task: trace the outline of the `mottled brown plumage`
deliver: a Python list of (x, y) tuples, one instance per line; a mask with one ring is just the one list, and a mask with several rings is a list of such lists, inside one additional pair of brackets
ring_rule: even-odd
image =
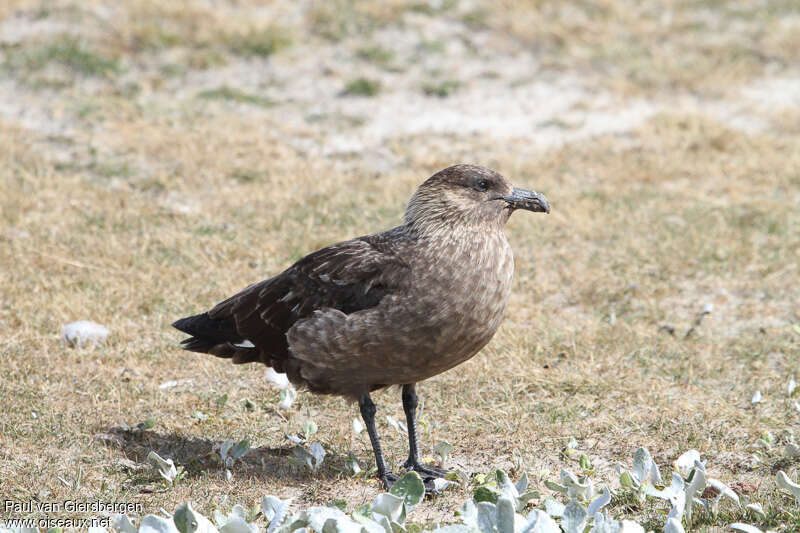
[[(473, 165), (455, 165), (433, 175), (420, 186), (408, 204), (403, 225), (384, 232), (335, 244), (310, 254), (275, 277), (256, 283), (204, 313), (177, 321), (173, 326), (193, 336), (184, 341), (184, 348), (231, 359), (236, 363), (260, 362), (286, 373), (292, 383), (318, 393), (340, 395), (358, 400), (369, 428), (374, 411), (368, 392), (390, 385), (403, 385), (406, 413), (413, 427), (414, 384), (445, 371), (475, 355), (490, 340), (501, 323), (512, 285), (513, 255), (502, 229), (515, 208), (550, 212), (544, 195), (512, 187), (501, 174)], [(393, 475), (383, 466), (373, 420), (371, 432), (381, 479), (389, 486)], [(415, 430), (408, 465), (424, 473), (439, 474), (418, 464)]]

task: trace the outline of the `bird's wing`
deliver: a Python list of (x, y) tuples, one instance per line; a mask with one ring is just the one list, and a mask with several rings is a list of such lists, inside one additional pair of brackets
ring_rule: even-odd
[(214, 320), (234, 321), (236, 330), (242, 337), (254, 345), (252, 361), (263, 361), (279, 371), (284, 371), (284, 363), (288, 356), (286, 333), (294, 323), (319, 310), (336, 310), (347, 315), (377, 306), (384, 296), (403, 289), (408, 282), (410, 267), (397, 255), (397, 239), (388, 238), (385, 234), (358, 238), (329, 246), (307, 256), (279, 275), (255, 284), (215, 306), (207, 315)]

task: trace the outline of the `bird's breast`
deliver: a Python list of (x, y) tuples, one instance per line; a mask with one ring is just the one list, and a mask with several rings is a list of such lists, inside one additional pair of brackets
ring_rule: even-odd
[(465, 235), (436, 247), (438, 254), (429, 254), (429, 263), (417, 265), (428, 272), (415, 273), (427, 281), (416, 292), (416, 302), (412, 306), (416, 321), (432, 341), (417, 354), (420, 365), (434, 375), (454, 366), (471, 357), (487, 344), (496, 332), (502, 321), (512, 285), (514, 267), (511, 249), (502, 231)]

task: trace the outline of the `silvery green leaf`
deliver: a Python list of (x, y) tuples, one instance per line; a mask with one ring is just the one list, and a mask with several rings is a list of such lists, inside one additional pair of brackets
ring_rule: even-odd
[(442, 478), (434, 478), (432, 482), (434, 492), (440, 492), (452, 485), (456, 484), (455, 482)]
[(471, 533), (474, 531), (466, 525), (462, 524), (458, 524), (454, 525), (443, 526), (436, 529), (431, 533)]
[(191, 503), (187, 502), (180, 506), (173, 515), (173, 520), (177, 529), (182, 533), (218, 533), (218, 531), (209, 520), (192, 508)]
[[(417, 472), (409, 471), (400, 478), (390, 489), (390, 494), (400, 498), (405, 502), (408, 512), (412, 511), (417, 505), (423, 501), (425, 494), (425, 489), (423, 481)], [(393, 520), (398, 520), (394, 516)]]
[(487, 502), (479, 502), (476, 507), (478, 512), (477, 517), (478, 529), (483, 533), (494, 533), (496, 528), (497, 516), (497, 510), (495, 504)]
[(696, 463), (701, 461), (701, 457), (698, 451), (694, 449), (690, 449), (682, 454), (673, 464), (674, 468), (682, 477), (687, 478), (690, 474)]
[(586, 509), (576, 501), (572, 499), (566, 506), (563, 512), (561, 526), (565, 533), (582, 533), (583, 531), (587, 515)]
[(352, 428), (355, 434), (358, 435), (362, 433), (364, 429), (364, 426), (362, 422), (358, 418), (354, 418), (352, 422)]
[(172, 519), (166, 519), (152, 514), (144, 517), (141, 521), (138, 533), (179, 533)]
[(523, 508), (531, 499), (538, 498), (541, 496), (539, 490), (532, 490), (519, 495), (518, 501), (522, 505), (519, 507)]
[(285, 438), (289, 440), (293, 443), (299, 445), (304, 443), (305, 441), (304, 439), (294, 435), (285, 434)]
[(392, 521), (386, 516), (381, 514), (373, 513), (373, 518), (383, 529), (385, 533), (393, 533)]
[(593, 516), (597, 513), (604, 507), (610, 503), (611, 499), (611, 494), (610, 489), (606, 486), (604, 486), (600, 496), (598, 497), (589, 504), (587, 509), (587, 513), (589, 516)]
[(262, 513), (264, 517), (268, 522), (272, 520), (277, 510), (282, 502), (280, 499), (273, 496), (267, 495), (262, 500), (261, 507)]
[(594, 495), (594, 489), (592, 481), (587, 477), (578, 478), (568, 470), (562, 469), (561, 472), (561, 481), (567, 488), (567, 496), (570, 498), (576, 498), (583, 501), (591, 499)]
[(619, 533), (645, 533), (644, 529), (641, 525), (636, 522), (629, 520), (621, 520), (621, 527)]
[(664, 533), (686, 533), (680, 521), (675, 518), (668, 518), (664, 527)]
[(691, 524), (692, 512), (694, 504), (695, 496), (702, 494), (706, 486), (706, 476), (704, 466), (698, 461), (696, 461), (691, 477), (685, 490), (686, 514), (686, 518), (687, 524)]
[(797, 382), (793, 379), (791, 379), (788, 384), (787, 387), (787, 392), (788, 396), (792, 396), (795, 391), (797, 387)]
[(520, 533), (561, 533), (561, 530), (554, 520), (546, 513), (542, 510), (536, 509), (527, 515), (526, 519), (528, 522), (524, 527)]
[(332, 507), (312, 507), (301, 513), (303, 521), (307, 522), (307, 527), (317, 533), (322, 533), (327, 522), (332, 519), (336, 522), (344, 524), (351, 522), (356, 525), (349, 516), (340, 510)]
[(686, 510), (686, 505), (687, 501), (685, 493), (681, 492), (674, 495), (670, 498), (670, 503), (673, 505), (668, 515), (668, 518), (674, 518), (680, 522), (682, 519)]
[(407, 433), (407, 428), (405, 424), (396, 420), (387, 414), (386, 418), (389, 424), (396, 430), (400, 433)]
[(800, 485), (797, 484), (791, 481), (788, 477), (783, 471), (779, 471), (777, 475), (777, 483), (778, 487), (782, 488), (791, 492), (800, 503)]
[(474, 491), (473, 495), (473, 499), (476, 503), (484, 501), (496, 504), (498, 498), (500, 494), (494, 486), (480, 486)]
[(737, 505), (741, 505), (737, 494), (724, 483), (716, 479), (712, 478), (708, 478), (707, 482), (709, 486), (710, 486), (717, 490), (719, 493), (715, 501), (715, 505), (722, 497), (726, 497), (734, 501)]
[(286, 388), (282, 390), (279, 395), (280, 400), (279, 405), (279, 409), (284, 410), (289, 410), (296, 399), (297, 395), (296, 389), (290, 385)]
[(390, 493), (382, 493), (377, 496), (374, 501), (372, 507), (373, 512), (387, 517), (391, 520), (397, 520), (400, 516), (403, 510), (404, 498)]
[(495, 475), (497, 480), (497, 484), (502, 496), (508, 499), (514, 503), (515, 510), (519, 510), (524, 504), (519, 501), (519, 494), (515, 486), (505, 472), (501, 470), (496, 470)]
[(515, 487), (518, 493), (521, 494), (525, 493), (525, 492), (528, 487), (529, 481), (527, 473), (523, 473), (522, 477), (518, 481), (515, 485)]
[(757, 515), (763, 519), (766, 518), (766, 515), (762, 508), (761, 504), (755, 503), (751, 503), (746, 506), (746, 510), (748, 510)]
[(462, 506), (459, 511), (460, 517), (462, 522), (467, 525), (470, 529), (477, 530), (479, 529), (478, 524), (478, 512), (476, 504), (471, 500), (467, 500)]
[(791, 442), (786, 445), (785, 449), (785, 453), (787, 457), (791, 458), (800, 457), (800, 446)]
[(155, 451), (151, 451), (147, 457), (148, 460), (154, 467), (162, 477), (171, 483), (174, 481), (177, 475), (177, 470), (172, 460), (173, 459), (165, 459), (158, 455)]
[(0, 526), (0, 533), (40, 533), (38, 527), (32, 527), (18, 526), (10, 528), (7, 528)]
[(231, 439), (227, 439), (220, 444), (220, 448), (219, 453), (222, 460), (226, 465), (230, 456), (230, 451), (234, 445), (234, 441)]
[(120, 533), (137, 533), (137, 530), (127, 515), (121, 514), (115, 514), (112, 519), (111, 523), (111, 527)]
[(310, 453), (313, 459), (313, 463), (312, 470), (317, 471), (322, 464), (325, 456), (326, 452), (323, 447), (319, 442), (315, 442), (311, 444)]
[(312, 472), (314, 469), (314, 457), (303, 446), (297, 445), (292, 450), (294, 458), (298, 464), (305, 464)]
[(222, 522), (217, 522), (219, 529), (219, 533), (258, 533), (259, 529), (256, 524), (248, 523), (246, 519), (246, 512), (242, 506), (236, 505), (228, 516), (224, 518)]
[(755, 405), (756, 404), (761, 402), (762, 400), (762, 394), (758, 389), (753, 395), (751, 399), (751, 404)]
[(236, 444), (236, 445), (230, 453), (232, 458), (236, 461), (248, 453), (250, 449), (249, 439), (246, 438), (241, 441)]
[(645, 448), (638, 448), (634, 454), (634, 459), (633, 476), (639, 483), (650, 482), (654, 485), (661, 485), (662, 482), (659, 470), (648, 450)]
[(644, 533), (644, 530), (642, 526), (635, 522), (628, 520), (619, 521), (605, 518), (601, 512), (594, 515), (593, 525), (589, 533)]
[(358, 461), (358, 460), (352, 452), (349, 452), (345, 462), (346, 466), (351, 474), (355, 475), (359, 474), (362, 470)]
[(511, 499), (504, 497), (500, 497), (496, 506), (497, 514), (497, 525), (498, 533), (514, 533), (515, 512), (514, 503)]
[(307, 420), (302, 426), (302, 430), (306, 440), (307, 440), (314, 434), (318, 431), (318, 427), (316, 423), (312, 420)]
[(361, 525), (348, 517), (341, 519), (329, 518), (323, 526), (322, 533), (361, 533), (362, 529)]
[(634, 462), (632, 474), (635, 480), (640, 483), (644, 482), (649, 476), (652, 459), (649, 451), (645, 448), (638, 448), (634, 454)]
[(369, 517), (357, 512), (353, 513), (353, 519), (357, 522), (369, 533), (385, 533), (385, 529), (379, 524), (375, 521)]
[(566, 495), (569, 489), (565, 486), (548, 480), (545, 481), (545, 486), (550, 489), (552, 490)]
[(443, 465), (447, 457), (453, 452), (454, 448), (451, 444), (445, 441), (440, 441), (433, 449), (439, 461)]
[(554, 518), (559, 518), (563, 516), (565, 505), (553, 499), (548, 498), (544, 502), (545, 508), (545, 512), (550, 516)]
[(646, 495), (667, 500), (669, 500), (678, 494), (684, 492), (685, 484), (682, 477), (676, 472), (672, 472), (672, 479), (670, 487), (660, 490), (650, 487)]
[(751, 525), (746, 524), (742, 523), (734, 523), (730, 524), (729, 528), (736, 531), (740, 531), (744, 533), (764, 533), (760, 529)]
[(287, 515), (292, 499), (282, 500), (272, 496), (267, 496), (262, 499), (262, 513), (269, 522), (267, 533), (272, 533), (280, 527)]
[(620, 485), (625, 488), (633, 490), (638, 486), (638, 480), (634, 480), (633, 476), (629, 472), (625, 471), (620, 474)]

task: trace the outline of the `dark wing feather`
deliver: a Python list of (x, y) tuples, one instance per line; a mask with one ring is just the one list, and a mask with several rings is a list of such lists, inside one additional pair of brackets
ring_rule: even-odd
[(279, 275), (253, 285), (215, 306), (208, 314), (211, 319), (227, 322), (233, 321), (238, 334), (256, 346), (247, 353), (235, 356), (235, 362), (262, 362), (282, 372), (292, 371), (287, 366), (289, 351), (286, 334), (293, 324), (320, 309), (337, 309), (346, 315), (377, 306), (384, 296), (402, 289), (407, 282), (410, 270), (398, 253), (404, 239), (402, 232), (396, 229), (386, 233), (363, 237), (335, 244), (308, 255)]

